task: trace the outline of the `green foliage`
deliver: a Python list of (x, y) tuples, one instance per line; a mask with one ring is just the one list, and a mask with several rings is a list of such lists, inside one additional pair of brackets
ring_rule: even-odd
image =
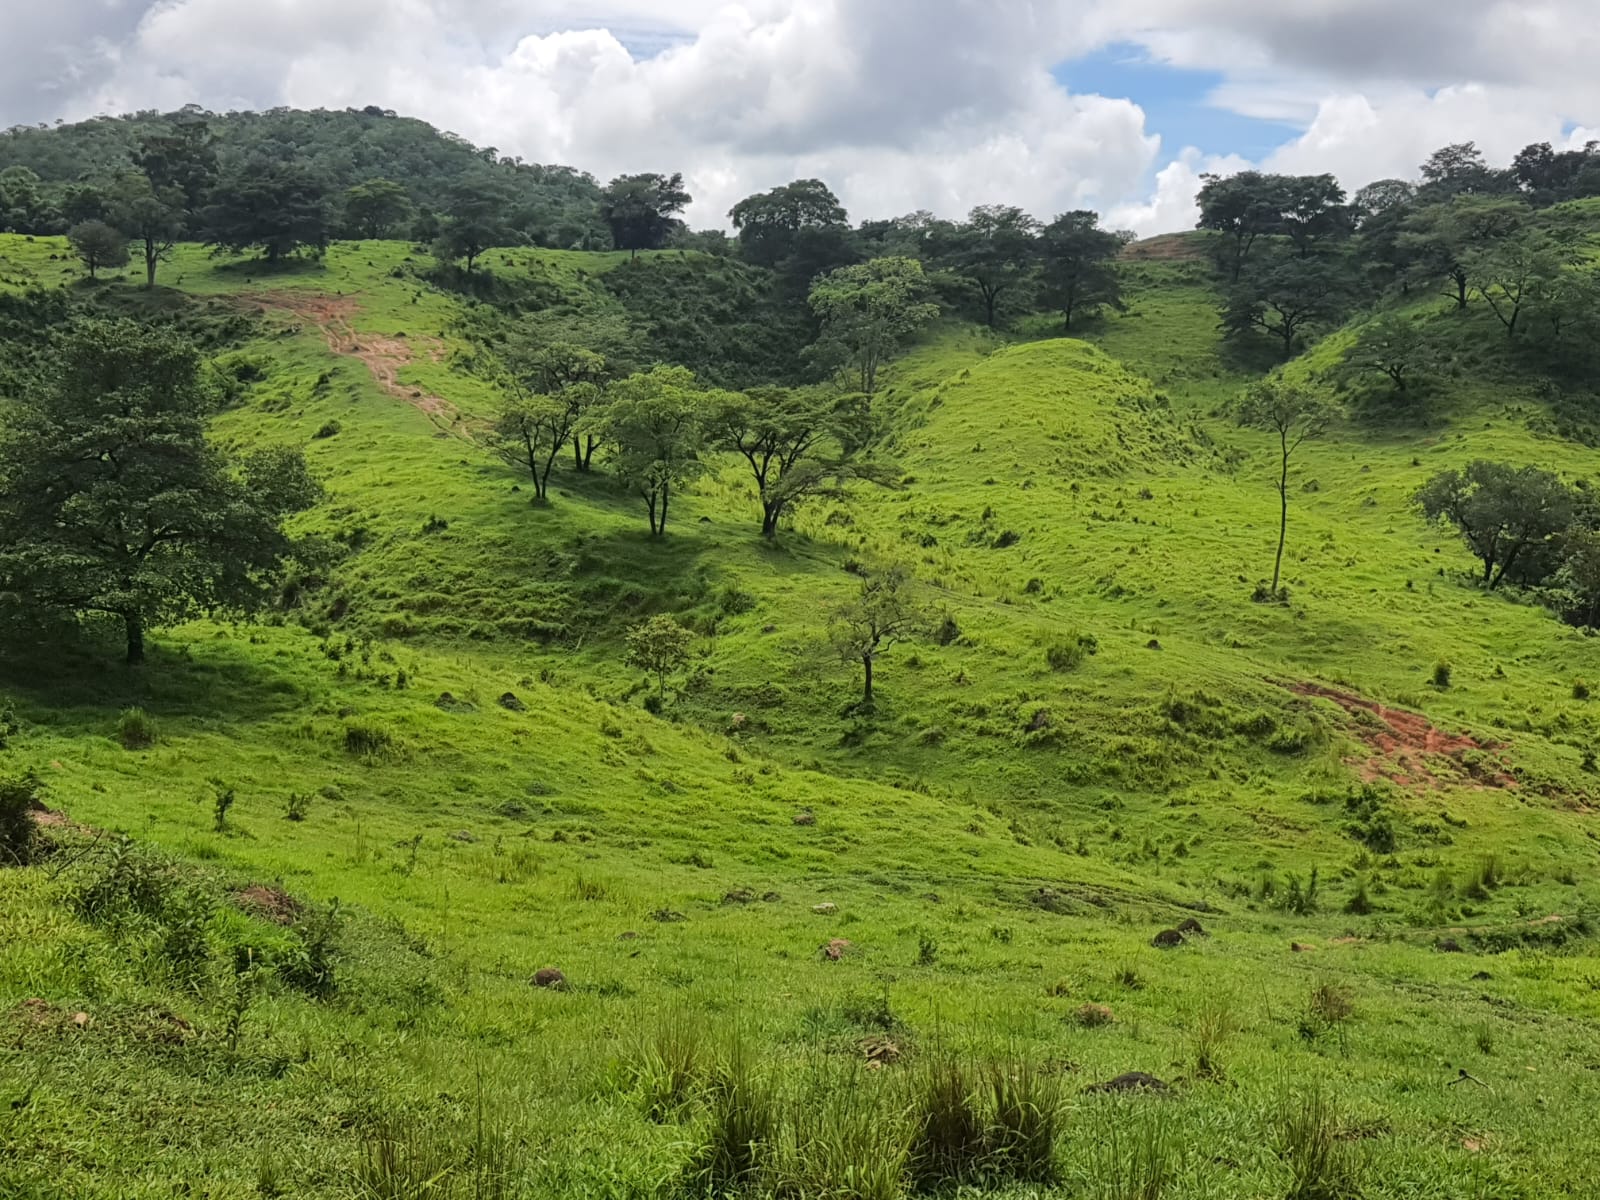
[(820, 278), (811, 289), (809, 302), (823, 326), (823, 348), (832, 348), (838, 360), (854, 365), (861, 392), (871, 396), (876, 387), (879, 370), (904, 340), (938, 315), (938, 306), (929, 300), (930, 289), (920, 263), (911, 258), (879, 258), (859, 265), (840, 268)]
[(1129, 236), (1100, 229), (1096, 212), (1080, 210), (1063, 214), (1041, 229), (1039, 252), (1041, 260), (1041, 299), (1062, 313), (1064, 331), (1072, 331), (1074, 319), (1092, 318), (1107, 308), (1124, 311), (1121, 278), (1113, 263), (1129, 240)]
[(1098, 653), (1099, 645), (1098, 639), (1093, 635), (1079, 634), (1070, 641), (1055, 643), (1048, 647), (1045, 654), (1047, 665), (1052, 671), (1069, 672), (1077, 669), (1086, 657), (1092, 656)]
[(271, 265), (304, 248), (318, 255), (325, 250), (331, 235), (331, 206), (327, 182), (301, 164), (254, 159), (221, 178), (211, 193), (211, 202), (200, 215), (205, 241), (220, 251), (239, 253), (258, 249)]
[(598, 423), (608, 450), (608, 460), (618, 480), (644, 499), (652, 537), (665, 535), (673, 491), (700, 474), (706, 425), (719, 400), (699, 388), (691, 371), (678, 367), (661, 367), (614, 382), (606, 390), (606, 404)]
[(130, 258), (127, 239), (119, 230), (101, 220), (89, 220), (74, 225), (68, 233), (68, 239), (75, 253), (88, 271), (91, 279), (96, 279), (99, 269), (120, 267), (127, 264)]
[(629, 663), (646, 670), (657, 679), (657, 700), (664, 700), (667, 677), (683, 669), (688, 661), (694, 640), (693, 632), (683, 627), (669, 615), (660, 614), (630, 630), (626, 639)]
[(1449, 469), (1435, 474), (1416, 494), (1416, 504), (1429, 521), (1446, 521), (1456, 528), (1482, 565), (1481, 583), (1492, 591), (1500, 586), (1512, 569), (1535, 556), (1571, 523), (1574, 511), (1573, 493), (1557, 474), (1534, 466), (1516, 466), (1477, 458), (1463, 470)]
[(35, 772), (28, 771), (22, 774), (0, 777), (0, 867), (26, 866), (33, 862), (41, 843), (35, 818), (35, 811), (43, 808), (44, 784)]
[(600, 217), (611, 230), (613, 244), (617, 249), (635, 252), (663, 247), (672, 233), (682, 225), (677, 215), (692, 201), (680, 173), (667, 176), (656, 174), (624, 175), (613, 179), (602, 192), (599, 199)]
[(137, 750), (148, 749), (159, 740), (158, 726), (152, 717), (143, 709), (136, 706), (122, 711), (118, 718), (116, 735), (118, 740), (126, 750)]
[(171, 332), (122, 321), (82, 321), (61, 334), (52, 383), (40, 382), (24, 395), (0, 436), (0, 509), (6, 529), (0, 536), (0, 581), (28, 610), (115, 616), (124, 623), (128, 663), (143, 662), (145, 628), (207, 611), (249, 611), (270, 596), (273, 574), (294, 550), (282, 521), (312, 504), (320, 494), (298, 453), (261, 449), (234, 463), (204, 437), (216, 403), (194, 344)]

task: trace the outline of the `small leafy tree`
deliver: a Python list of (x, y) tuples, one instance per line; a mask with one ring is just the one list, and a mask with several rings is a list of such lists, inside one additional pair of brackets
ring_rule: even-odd
[(761, 535), (770, 540), (776, 537), (780, 519), (807, 499), (837, 487), (866, 469), (856, 460), (866, 433), (867, 409), (860, 394), (840, 394), (824, 388), (788, 389), (773, 387), (728, 396), (715, 413), (710, 429), (717, 446), (739, 453), (751, 470), (762, 512)]
[(389, 238), (413, 216), (414, 209), (406, 189), (394, 180), (374, 178), (352, 186), (344, 193), (344, 216), (346, 225), (359, 237), (373, 239)]
[(1037, 257), (1039, 222), (1016, 206), (985, 205), (973, 208), (966, 221), (954, 227), (943, 241), (941, 262), (970, 284), (981, 300), (986, 324), (992, 328), (996, 325), (1001, 300), (1027, 280)]
[(926, 613), (915, 594), (915, 586), (909, 573), (897, 564), (864, 579), (857, 595), (835, 612), (829, 628), (830, 641), (844, 662), (861, 664), (863, 683), (861, 709), (870, 710), (874, 703), (875, 664), (898, 642), (919, 632), (926, 619)]
[(1280, 497), (1280, 526), (1269, 598), (1275, 600), (1281, 597), (1281, 567), (1286, 541), (1288, 519), (1290, 462), (1293, 454), (1304, 442), (1322, 434), (1337, 413), (1336, 407), (1321, 391), (1270, 378), (1252, 385), (1241, 396), (1236, 412), (1239, 424), (1269, 431), (1277, 437), (1280, 463), (1276, 487)]
[(1120, 282), (1114, 264), (1129, 236), (1100, 229), (1098, 215), (1091, 211), (1081, 210), (1063, 214), (1044, 227), (1040, 241), (1042, 298), (1063, 315), (1063, 330), (1071, 331), (1075, 318), (1093, 316), (1103, 308), (1122, 309)]
[(1344, 378), (1378, 376), (1387, 381), (1395, 397), (1402, 402), (1408, 401), (1424, 390), (1439, 364), (1438, 349), (1415, 318), (1388, 312), (1362, 328), (1339, 368), (1338, 374)]
[(669, 615), (659, 614), (630, 630), (626, 636), (629, 664), (648, 671), (654, 676), (658, 685), (657, 700), (664, 701), (666, 682), (669, 676), (681, 669), (688, 661), (694, 640), (694, 634)]
[(1351, 278), (1346, 264), (1338, 259), (1323, 257), (1308, 258), (1276, 256), (1257, 263), (1244, 272), (1228, 294), (1223, 310), (1222, 326), (1229, 337), (1240, 338), (1259, 331), (1280, 342), (1282, 360), (1286, 362), (1293, 358), (1297, 344), (1313, 328), (1339, 319), (1348, 307)]
[(615, 247), (636, 256), (640, 249), (659, 249), (682, 224), (678, 216), (693, 199), (685, 189), (681, 172), (669, 176), (646, 174), (620, 176), (612, 180), (601, 193), (600, 217), (610, 229)]
[(143, 662), (147, 627), (209, 611), (248, 611), (270, 599), (275, 572), (296, 550), (282, 523), (314, 502), (320, 493), (298, 452), (266, 449), (234, 461), (204, 436), (218, 398), (206, 380), (198, 350), (177, 333), (120, 320), (78, 322), (59, 335), (50, 372), (20, 396), (0, 435), (0, 591), (26, 611), (113, 615), (125, 624), (127, 663)]
[(1499, 587), (1508, 572), (1529, 552), (1550, 543), (1571, 524), (1574, 511), (1573, 491), (1554, 473), (1531, 465), (1519, 467), (1481, 459), (1469, 463), (1465, 470), (1450, 469), (1434, 475), (1416, 494), (1416, 503), (1428, 520), (1453, 524), (1483, 566), (1481, 581), (1490, 591)]
[(119, 182), (113, 197), (112, 222), (135, 243), (144, 263), (147, 290), (155, 287), (159, 264), (170, 259), (184, 229), (184, 194), (177, 188), (158, 189), (145, 176), (131, 175)]
[(1584, 528), (1567, 531), (1562, 540), (1562, 563), (1555, 577), (1555, 585), (1568, 594), (1568, 621), (1590, 629), (1600, 627), (1600, 531)]
[(605, 361), (599, 354), (569, 344), (555, 344), (534, 349), (520, 348), (508, 353), (501, 375), (512, 394), (495, 425), (494, 438), (497, 451), (511, 464), (526, 467), (535, 485), (536, 498), (541, 501), (548, 499), (548, 481), (556, 458), (570, 442), (574, 445), (580, 469), (587, 465), (578, 426), (596, 410), (602, 399), (600, 381), (605, 373)]
[(496, 182), (471, 181), (456, 185), (451, 191), (445, 220), (434, 246), (435, 256), (446, 261), (464, 260), (466, 273), (472, 274), (479, 256), (492, 247), (508, 245), (521, 239), (508, 225), (505, 218), (512, 202), (509, 193)]
[(665, 534), (672, 493), (702, 470), (700, 455), (705, 439), (705, 425), (715, 402), (697, 387), (693, 373), (682, 367), (662, 366), (616, 381), (607, 388), (602, 427), (616, 477), (644, 498), (652, 536)]
[(68, 240), (75, 254), (87, 269), (91, 280), (96, 279), (99, 269), (125, 266), (130, 258), (127, 238), (117, 229), (101, 220), (88, 220), (75, 225), (68, 233)]
[(888, 257), (834, 270), (814, 283), (808, 301), (822, 322), (824, 339), (840, 348), (857, 369), (860, 391), (869, 396), (874, 392), (879, 368), (900, 342), (938, 315), (938, 306), (929, 299), (931, 290), (920, 262), (912, 258)]

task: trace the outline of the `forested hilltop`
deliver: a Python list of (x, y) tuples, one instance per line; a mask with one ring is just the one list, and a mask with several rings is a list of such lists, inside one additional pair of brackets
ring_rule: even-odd
[(1086, 212), (850, 215), (824, 180), (797, 180), (739, 201), (725, 231), (689, 229), (685, 177), (527, 165), (382, 110), (216, 114), (190, 109), (7, 131), (0, 140), (0, 1197), (905, 1197), (921, 1195), (1552, 1200), (1588, 1191), (1595, 1126), (1599, 617), (1600, 149), (1528, 148), (1499, 166), (1465, 143), (1349, 196), (1331, 175), (1206, 178), (1196, 230), (1140, 241)]

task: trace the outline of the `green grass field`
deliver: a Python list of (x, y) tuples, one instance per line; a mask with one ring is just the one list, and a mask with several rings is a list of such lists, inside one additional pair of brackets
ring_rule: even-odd
[[(942, 327), (894, 364), (879, 406), (899, 482), (805, 507), (775, 547), (762, 543), (752, 486), (731, 460), (702, 478), (654, 543), (638, 503), (561, 464), (546, 508), (480, 442), (493, 391), (460, 369), (469, 304), (412, 276), (406, 246), (337, 244), (323, 265), (265, 277), (185, 247), (164, 277), (182, 293), (256, 314), (251, 341), (220, 356), (240, 391), (216, 430), (229, 443), (302, 445), (329, 494), (305, 525), (351, 549), (307, 610), (254, 625), (196, 624), (158, 634), (145, 669), (122, 669), (111, 637), (61, 648), (9, 647), (1, 681), (15, 717), (5, 767), (43, 777), (57, 850), (38, 866), (0, 870), (0, 1196), (22, 1198), (678, 1196), (721, 1184), (748, 1195), (891, 1197), (935, 1182), (923, 1164), (935, 1083), (955, 1073), (985, 1130), (962, 1185), (974, 1191), (1102, 1198), (1567, 1197), (1591, 1194), (1600, 1092), (1600, 968), (1593, 963), (1595, 705), (1574, 682), (1600, 679), (1600, 648), (1541, 609), (1470, 587), (1466, 549), (1411, 510), (1410, 495), (1431, 472), (1484, 455), (1584, 475), (1590, 452), (1537, 430), (1538, 398), (1464, 380), (1425, 431), (1341, 425), (1296, 458), (1284, 605), (1251, 604), (1277, 535), (1271, 446), (1219, 415), (1250, 369), (1221, 351), (1211, 288), (1196, 263), (1129, 264), (1130, 308), (1071, 340)], [(859, 564), (909, 564), (944, 628), (883, 660), (876, 712), (854, 711), (859, 681), (826, 645), (826, 613), (853, 593)], [(698, 631), (697, 662), (660, 718), (642, 709), (650, 683), (623, 663), (621, 633), (662, 610)], [(491, 269), (591, 307), (601, 272), (651, 269), (619, 255), (495, 251)], [(78, 283), (62, 243), (2, 236), (0, 290)], [(1006, 1142), (1021, 1110), (1056, 1114), (1049, 1139)], [(1136, 1070), (1169, 1089), (1100, 1095), (1089, 1087)], [(1206, 931), (1161, 949), (1152, 938), (1192, 918)], [(565, 987), (531, 986), (540, 968), (559, 968)], [(753, 1156), (728, 1131), (759, 1130)]]

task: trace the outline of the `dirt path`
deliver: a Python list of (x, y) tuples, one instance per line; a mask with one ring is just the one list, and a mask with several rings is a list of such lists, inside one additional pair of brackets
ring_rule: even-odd
[(444, 345), (438, 338), (358, 334), (350, 323), (361, 307), (354, 296), (331, 296), (322, 293), (281, 290), (241, 293), (239, 299), (263, 312), (285, 312), (318, 328), (332, 353), (359, 359), (366, 365), (384, 392), (420, 410), (445, 433), (471, 441), (458, 408), (445, 399), (402, 384), (399, 377), (401, 370), (415, 360), (417, 347), (423, 348), (432, 363), (444, 360)]
[(1499, 750), (1493, 743), (1483, 743), (1463, 734), (1448, 734), (1438, 729), (1426, 717), (1319, 684), (1302, 682), (1282, 685), (1298, 695), (1329, 699), (1357, 719), (1352, 731), (1374, 754), (1355, 764), (1365, 780), (1387, 779), (1404, 787), (1422, 790), (1445, 787), (1440, 771), (1451, 777), (1464, 775), (1483, 788), (1513, 789), (1518, 786), (1516, 778), (1499, 764), (1466, 757), (1470, 752)]

